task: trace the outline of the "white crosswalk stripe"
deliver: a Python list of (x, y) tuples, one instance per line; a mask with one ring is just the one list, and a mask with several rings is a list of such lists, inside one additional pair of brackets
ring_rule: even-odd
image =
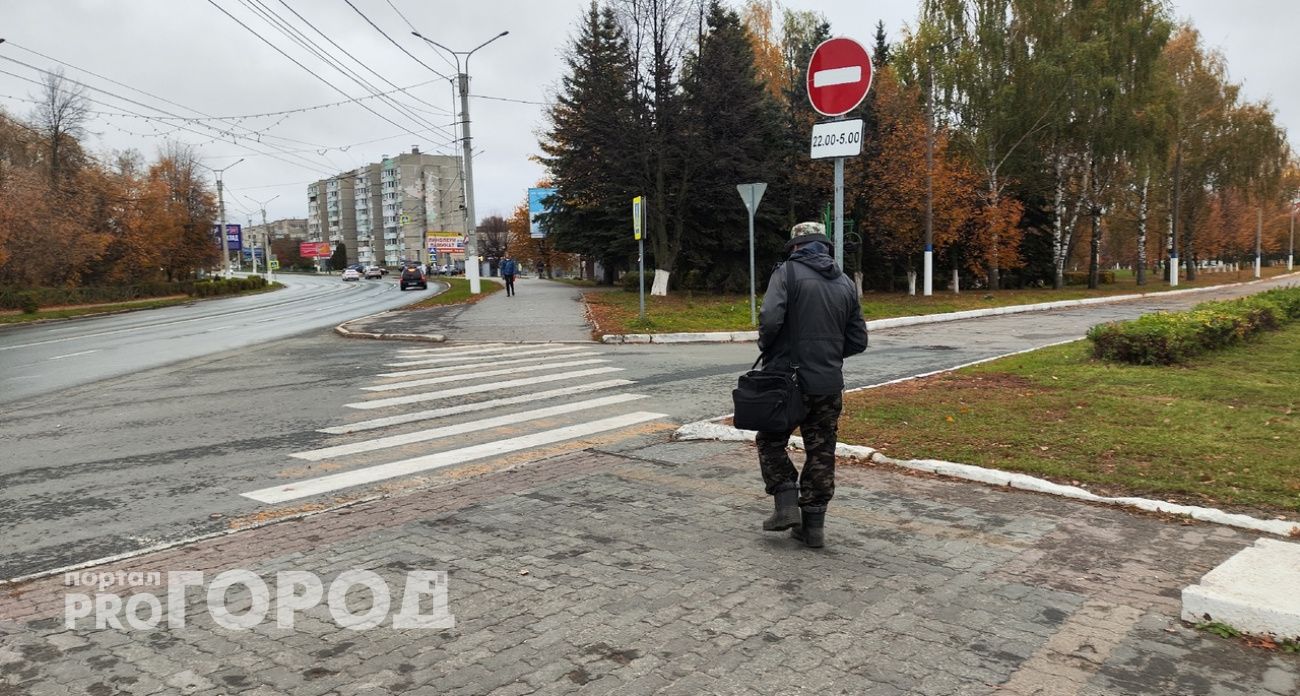
[[(368, 490), (374, 484), (401, 477), (541, 447), (578, 448), (589, 446), (592, 437), (667, 418), (665, 414), (635, 409), (635, 404), (649, 396), (622, 391), (637, 382), (611, 376), (624, 368), (611, 365), (605, 353), (588, 345), (529, 347), (501, 344), (473, 344), (425, 349), (401, 349), (389, 354), (385, 367), (409, 368), (375, 374), (375, 383), (359, 387), (365, 391), (403, 393), (344, 404), (345, 408), (361, 410), (391, 409), (389, 415), (322, 428), (317, 432), (343, 437), (289, 454), (293, 459), (329, 463), (324, 466), (337, 472), (292, 482), (264, 481), (259, 485), (276, 484), (240, 494), (246, 498), (270, 505), (326, 494), (349, 495), (352, 489)], [(407, 411), (403, 408), (444, 400), (444, 405)], [(429, 421), (446, 420), (430, 427)], [(609, 390), (604, 394), (580, 395)]]
[(540, 383), (566, 380), (595, 375), (622, 371), (622, 368), (610, 367), (603, 367), (546, 375), (542, 375), (487, 384), (469, 386), (424, 393), (345, 404), (349, 408), (365, 410), (417, 403), (518, 387), (525, 387)]
[(265, 503), (279, 503), (331, 492), (503, 454), (570, 440), (665, 418), (665, 414), (649, 412), (633, 412), (589, 422), (437, 453), (261, 489), (243, 493), (245, 497)]
[(542, 371), (550, 369), (608, 363), (605, 359), (594, 358), (570, 361), (481, 371), (472, 373), (449, 375), (397, 382), (361, 388), (365, 391), (392, 391), (416, 387), (479, 379), (483, 378)]
[(322, 428), (317, 431), (329, 434), (348, 434), (409, 423), (435, 419), (467, 413), (565, 396), (634, 384), (630, 379), (607, 380), (509, 397), (489, 400), (368, 420), (341, 426)]
[(507, 344), (497, 343), (489, 343), (485, 344), (476, 344), (472, 347), (460, 345), (445, 346), (434, 348), (408, 349), (400, 349), (395, 352), (400, 355), (450, 353), (465, 353), (486, 352), (498, 350), (504, 350), (508, 348)]
[(318, 461), (335, 457), (421, 442), (450, 436), (522, 423), (581, 411), (624, 403), (645, 398), (642, 394), (619, 394), (610, 396), (570, 403), (430, 429), (348, 444), (294, 453), (289, 456), (312, 461)]
[[(446, 365), (438, 367), (417, 369), (377, 374), (377, 376), (383, 378), (403, 377), (450, 372), (461, 370), (468, 371), (497, 366), (530, 363), (553, 359), (553, 356), (539, 356), (534, 357), (455, 365)], [(562, 356), (566, 359), (573, 357), (583, 357), (600, 355), (596, 352), (576, 352)]]

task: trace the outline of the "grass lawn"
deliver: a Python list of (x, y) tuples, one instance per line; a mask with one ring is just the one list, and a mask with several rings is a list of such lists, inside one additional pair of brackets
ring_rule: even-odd
[(34, 321), (71, 318), (93, 314), (152, 309), (188, 303), (197, 300), (187, 295), (180, 295), (171, 297), (153, 298), (123, 302), (46, 308), (31, 314), (26, 314), (15, 311), (6, 311), (0, 314), (0, 325), (17, 324)]
[(873, 447), (894, 458), (932, 458), (1036, 475), (1063, 483), (1079, 484), (1101, 495), (1135, 495), (1300, 520), (1300, 417), (1300, 325), (1265, 334), (1257, 342), (1206, 355), (1184, 367), (1145, 367), (1105, 363), (1091, 358), (1091, 342), (1082, 341), (1009, 358), (937, 376), (846, 395), (840, 440)]
[(18, 324), (35, 321), (65, 319), (91, 315), (161, 308), (210, 299), (262, 293), (283, 288), (282, 284), (274, 282), (264, 288), (210, 298), (198, 298), (186, 295), (149, 298), (122, 302), (41, 308), (36, 313), (26, 314), (16, 311), (0, 311), (0, 326)]
[(482, 279), (480, 283), (481, 292), (477, 295), (471, 294), (469, 280), (465, 278), (451, 277), (443, 277), (431, 282), (447, 283), (451, 286), (445, 291), (406, 306), (401, 309), (415, 309), (458, 304), (467, 304), (477, 302), (495, 292), (503, 290), (504, 286), (493, 281)]
[[(598, 334), (727, 331), (751, 330), (748, 295), (714, 295), (677, 291), (667, 297), (646, 296), (647, 322), (640, 322), (638, 293), (618, 290), (585, 293), (584, 297), (598, 325)], [(939, 289), (930, 297), (893, 293), (868, 292), (862, 299), (863, 313), (867, 320), (944, 313), (976, 309), (1147, 292), (1158, 292), (1173, 289), (1157, 278), (1149, 278), (1147, 285), (1138, 288), (1133, 276), (1119, 276), (1116, 283), (1094, 290), (1081, 286), (1070, 286), (1063, 289), (985, 290), (964, 291), (956, 295)], [(1203, 287), (1252, 280), (1252, 270), (1238, 272), (1201, 273), (1195, 282), (1183, 281), (1178, 288)], [(1261, 269), (1265, 278), (1285, 273), (1285, 265)], [(761, 293), (757, 300), (761, 306)]]

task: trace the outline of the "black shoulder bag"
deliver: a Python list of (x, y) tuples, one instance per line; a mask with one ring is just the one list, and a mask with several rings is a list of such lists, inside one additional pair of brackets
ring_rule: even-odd
[[(733, 420), (735, 428), (765, 432), (792, 432), (802, 421), (806, 414), (798, 378), (799, 361), (798, 354), (798, 334), (794, 327), (797, 288), (791, 261), (787, 261), (785, 270), (788, 293), (784, 326), (791, 351), (791, 368), (789, 372), (768, 369), (754, 370), (768, 353), (762, 353), (748, 372), (738, 378), (738, 387), (733, 390), (734, 415)], [(774, 341), (773, 350), (780, 342)]]

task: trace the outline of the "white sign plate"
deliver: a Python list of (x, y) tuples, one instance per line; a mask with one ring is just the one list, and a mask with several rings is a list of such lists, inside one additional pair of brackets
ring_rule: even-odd
[(864, 123), (860, 118), (851, 120), (833, 121), (814, 124), (811, 137), (811, 158), (853, 157), (861, 154)]

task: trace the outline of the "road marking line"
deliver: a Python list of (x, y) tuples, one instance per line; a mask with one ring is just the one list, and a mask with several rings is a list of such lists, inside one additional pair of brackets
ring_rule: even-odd
[(624, 368), (608, 367), (598, 368), (530, 377), (499, 382), (455, 388), (425, 393), (345, 404), (349, 408), (366, 410), (436, 400), (458, 396), (494, 391), (515, 387), (526, 387), (540, 383), (557, 381), (613, 372), (622, 371)]
[(562, 347), (539, 349), (535, 351), (520, 351), (508, 352), (504, 349), (494, 349), (467, 351), (457, 355), (445, 355), (428, 358), (402, 358), (403, 362), (385, 363), (385, 367), (409, 367), (423, 365), (438, 364), (457, 361), (484, 359), (499, 355), (513, 355), (545, 353), (558, 353), (579, 350), (579, 346)]
[(90, 350), (82, 351), (68, 354), (50, 357), (46, 360), (56, 360), (99, 352), (102, 349), (94, 349)]
[(430, 429), (347, 444), (294, 453), (288, 456), (311, 461), (315, 461), (415, 443), (521, 423), (579, 411), (615, 405), (645, 398), (647, 396), (634, 394), (616, 394), (609, 396), (570, 403)]
[(817, 88), (834, 85), (856, 83), (862, 81), (862, 71), (861, 66), (847, 66), (821, 70), (813, 73), (813, 87)]
[(400, 349), (395, 352), (401, 354), (419, 355), (460, 351), (471, 352), (479, 352), (482, 350), (491, 349), (502, 350), (506, 348), (505, 344), (497, 343), (488, 343), (486, 344), (458, 345), (435, 348), (417, 349)]
[(346, 425), (323, 428), (316, 431), (329, 434), (347, 434), (425, 420), (432, 420), (447, 416), (492, 409), (498, 407), (622, 386), (636, 384), (631, 380), (615, 379), (504, 398), (496, 399), (369, 420)]
[(598, 358), (586, 359), (555, 363), (550, 363), (476, 372), (468, 374), (459, 374), (404, 381), (368, 387), (361, 387), (362, 391), (382, 392), (424, 386), (514, 374), (518, 374), (558, 368), (563, 368), (605, 363), (610, 360)]
[(263, 503), (274, 504), (408, 475), (485, 458), (538, 447), (665, 418), (666, 414), (647, 412), (633, 412), (628, 414), (531, 434), (359, 469), (247, 492), (240, 495)]
[[(376, 376), (386, 378), (402, 377), (449, 372), (459, 370), (471, 370), (496, 366), (520, 364), (552, 359), (551, 355), (508, 360), (494, 360), (490, 362), (461, 364), (377, 374)], [(583, 357), (600, 355), (599, 352), (590, 351), (586, 352), (575, 352), (562, 356), (566, 359), (572, 357)]]

